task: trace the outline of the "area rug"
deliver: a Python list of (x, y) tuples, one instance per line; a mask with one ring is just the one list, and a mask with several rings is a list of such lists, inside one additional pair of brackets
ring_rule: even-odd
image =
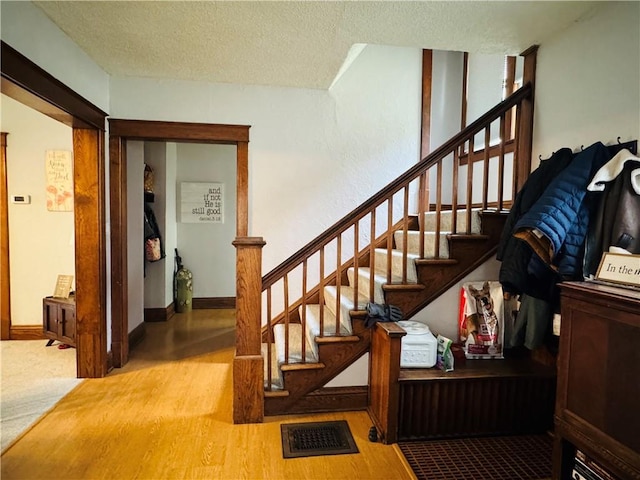
[(552, 466), (552, 438), (548, 435), (509, 436), (408, 442), (403, 442), (398, 444), (407, 461), (413, 470), (418, 480), (447, 480), (467, 478), (477, 480), (538, 480), (550, 478)]
[(82, 381), (76, 378), (76, 353), (74, 348), (57, 349), (58, 342), (46, 348), (46, 340), (0, 341), (1, 375), (0, 412), (0, 426), (1, 450), (4, 451), (12, 442), (55, 405), (63, 397)]
[(291, 424), (281, 424), (283, 458), (294, 458), (314, 456), (359, 453), (347, 422), (343, 421), (313, 422)]

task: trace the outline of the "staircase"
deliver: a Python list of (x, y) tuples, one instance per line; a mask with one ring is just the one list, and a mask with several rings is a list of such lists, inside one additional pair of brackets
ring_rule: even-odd
[[(368, 407), (368, 386), (330, 390), (323, 387), (371, 349), (372, 330), (364, 327), (364, 307), (369, 301), (398, 305), (407, 320), (493, 255), (497, 247), (507, 213), (506, 209), (530, 171), (532, 86), (528, 83), (407, 171), (270, 272), (260, 278), (262, 238), (242, 237), (233, 242), (237, 248), (236, 355), (234, 362), (234, 423), (261, 422), (266, 415), (362, 408)], [(491, 133), (499, 132), (500, 142), (496, 145)], [(516, 118), (513, 139), (510, 118)], [(511, 171), (513, 176), (506, 178), (504, 171)]]
[[(323, 303), (309, 303), (298, 307), (296, 319), (273, 326), (273, 341), (270, 354), (268, 342), (262, 344), (263, 357), (271, 359), (264, 367), (265, 391), (265, 415), (274, 415), (307, 411), (302, 405), (308, 405), (307, 395), (318, 395), (316, 391), (369, 350), (372, 332), (363, 326), (364, 309), (373, 288), (373, 302), (381, 304), (385, 303), (399, 306), (407, 318), (438, 296), (443, 291), (458, 283), (462, 277), (495, 253), (507, 212), (473, 209), (468, 213), (464, 210), (457, 212), (457, 227), (452, 229), (453, 211), (440, 212), (442, 233), (439, 238), (439, 253), (436, 257), (435, 211), (423, 214), (423, 231), (416, 227), (417, 221), (411, 222), (412, 229), (394, 231), (392, 248), (374, 248), (373, 265), (346, 268), (346, 285), (324, 285)], [(471, 218), (471, 230), (463, 235), (451, 232), (466, 230), (467, 215)], [(353, 410), (354, 404), (348, 401), (344, 408)], [(420, 238), (423, 244), (421, 253)]]

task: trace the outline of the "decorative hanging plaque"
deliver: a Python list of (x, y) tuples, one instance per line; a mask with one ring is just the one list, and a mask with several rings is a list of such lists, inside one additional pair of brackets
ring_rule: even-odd
[(179, 210), (181, 223), (224, 223), (224, 183), (186, 182), (180, 183), (180, 198), (181, 202)]

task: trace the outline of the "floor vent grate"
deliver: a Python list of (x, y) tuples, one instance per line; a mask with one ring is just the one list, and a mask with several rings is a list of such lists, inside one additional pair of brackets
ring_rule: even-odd
[(446, 480), (467, 478), (477, 480), (536, 480), (551, 478), (552, 456), (552, 439), (548, 434), (537, 435), (472, 438), (410, 442), (402, 442), (398, 444), (418, 480)]
[(343, 421), (321, 422), (290, 424), (281, 424), (283, 458), (294, 458), (314, 456), (359, 453), (347, 422)]

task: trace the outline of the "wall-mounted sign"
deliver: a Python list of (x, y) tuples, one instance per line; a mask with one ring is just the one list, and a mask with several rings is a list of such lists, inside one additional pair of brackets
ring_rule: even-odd
[(606, 281), (629, 286), (640, 287), (640, 255), (633, 255), (610, 253), (604, 253), (596, 276), (597, 280)]
[(46, 202), (48, 211), (61, 211), (59, 212), (73, 211), (73, 169), (72, 152), (65, 150), (47, 150), (45, 159), (46, 181)]
[(224, 183), (182, 182), (180, 185), (180, 222), (185, 223), (224, 223)]

